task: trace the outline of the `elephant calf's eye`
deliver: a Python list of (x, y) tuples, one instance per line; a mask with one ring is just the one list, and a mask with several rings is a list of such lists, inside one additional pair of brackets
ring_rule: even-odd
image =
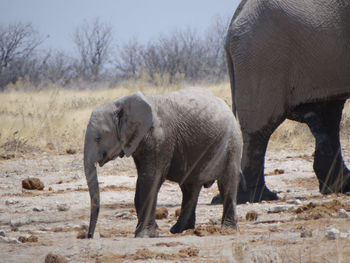
[(101, 141), (101, 137), (96, 137), (95, 140), (95, 142), (99, 143)]

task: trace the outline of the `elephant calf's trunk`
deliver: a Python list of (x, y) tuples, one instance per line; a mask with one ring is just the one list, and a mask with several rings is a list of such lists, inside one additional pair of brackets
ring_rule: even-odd
[(99, 186), (98, 182), (96, 169), (95, 165), (85, 165), (85, 174), (89, 190), (90, 197), (91, 201), (91, 206), (90, 221), (88, 233), (88, 238), (93, 238), (94, 233), (98, 218), (100, 206), (100, 199)]

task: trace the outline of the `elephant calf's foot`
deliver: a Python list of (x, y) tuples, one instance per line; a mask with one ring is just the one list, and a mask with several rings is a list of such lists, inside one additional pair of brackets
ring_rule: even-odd
[(170, 231), (172, 234), (181, 233), (186, 230), (189, 229), (193, 229), (195, 228), (195, 224), (188, 224), (184, 226), (179, 223), (179, 220), (170, 230)]

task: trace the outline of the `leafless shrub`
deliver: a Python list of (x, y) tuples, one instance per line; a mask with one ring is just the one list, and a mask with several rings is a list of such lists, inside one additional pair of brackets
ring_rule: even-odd
[(10, 24), (6, 26), (0, 25), (0, 90), (3, 90), (6, 85), (11, 82), (15, 82), (20, 77), (25, 77), (26, 75), (33, 74), (33, 67), (37, 62), (34, 57), (35, 50), (42, 42), (42, 40), (31, 24), (14, 23), (16, 24)]
[(77, 65), (78, 74), (83, 78), (87, 80), (95, 81), (100, 80), (102, 74), (107, 62), (110, 55), (111, 47), (111, 43), (113, 38), (112, 29), (110, 25), (100, 22), (97, 18), (90, 24), (84, 24), (79, 27), (75, 30), (73, 38), (78, 54), (79, 59)]

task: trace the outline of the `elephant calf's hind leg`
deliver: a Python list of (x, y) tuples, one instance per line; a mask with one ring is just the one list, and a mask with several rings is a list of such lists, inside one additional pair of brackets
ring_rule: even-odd
[(185, 230), (190, 229), (194, 229), (195, 225), (195, 211), (198, 199), (199, 194), (201, 189), (201, 185), (182, 185), (181, 188), (183, 194), (183, 198), (181, 208), (181, 212), (178, 220), (175, 225), (171, 228), (170, 232), (174, 234), (177, 233), (181, 233)]
[(236, 183), (229, 182), (234, 178), (227, 178), (228, 180), (219, 179), (218, 181), (218, 185), (221, 197), (222, 197), (223, 205), (222, 227), (227, 227), (235, 229), (237, 228), (237, 218), (236, 205), (237, 187), (238, 181), (238, 179)]

